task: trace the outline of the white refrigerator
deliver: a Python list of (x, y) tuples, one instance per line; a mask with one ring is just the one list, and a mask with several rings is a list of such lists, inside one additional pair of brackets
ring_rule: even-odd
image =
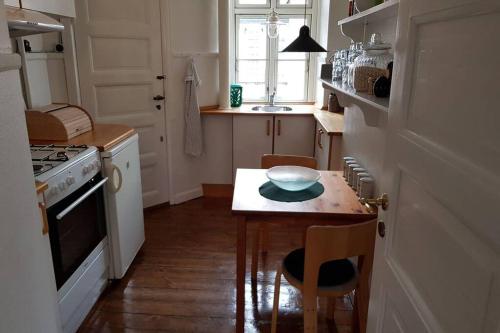
[(111, 250), (110, 279), (122, 279), (145, 240), (143, 211), (142, 190), (139, 154), (138, 135), (136, 134), (109, 150), (101, 153), (104, 172), (109, 179), (106, 191), (106, 201), (108, 236)]

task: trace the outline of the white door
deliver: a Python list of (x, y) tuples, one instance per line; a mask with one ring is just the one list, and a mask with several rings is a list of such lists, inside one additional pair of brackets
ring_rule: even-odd
[(389, 194), (390, 207), (379, 216), (386, 224), (386, 238), (377, 237), (376, 252), (368, 326), (368, 332), (392, 333), (399, 332), (442, 332), (459, 333), (500, 332), (500, 214), (497, 209), (500, 202), (500, 115), (498, 108), (500, 65), (498, 55), (500, 47), (500, 3), (496, 1), (458, 0), (401, 0), (400, 4), (394, 78), (388, 125), (388, 147), (381, 189)]
[(303, 156), (308, 156), (312, 157), (314, 153), (315, 122), (314, 117), (306, 115), (302, 116), (275, 116), (274, 147), (274, 154), (296, 155)]
[(83, 106), (93, 114), (96, 122), (125, 124), (135, 128), (140, 136), (141, 168), (144, 206), (147, 207), (168, 201), (167, 154), (166, 141), (165, 106), (164, 100), (153, 100), (157, 96), (164, 96), (164, 80), (156, 78), (163, 73), (162, 63), (160, 15), (160, 0), (77, 0), (76, 38), (78, 61)]
[(273, 148), (273, 116), (247, 115), (238, 115), (233, 117), (233, 178), (237, 168), (260, 168), (262, 155), (267, 154), (272, 154)]

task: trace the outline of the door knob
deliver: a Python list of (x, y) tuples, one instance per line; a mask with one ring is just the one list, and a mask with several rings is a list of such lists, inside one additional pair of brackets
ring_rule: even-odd
[(378, 206), (382, 207), (383, 210), (387, 210), (389, 206), (389, 198), (387, 194), (385, 193), (378, 198), (374, 199), (372, 199), (360, 198), (359, 201), (363, 204), (367, 204), (373, 206)]
[(165, 98), (165, 97), (160, 95), (155, 95), (157, 96), (153, 97), (153, 100), (158, 101), (164, 100)]

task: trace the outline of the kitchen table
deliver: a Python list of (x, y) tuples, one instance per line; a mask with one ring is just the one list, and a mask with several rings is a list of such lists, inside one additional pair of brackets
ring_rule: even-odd
[[(324, 193), (315, 199), (301, 202), (280, 202), (267, 199), (261, 196), (259, 192), (259, 187), (268, 181), (265, 169), (238, 169), (236, 174), (232, 207), (232, 212), (237, 224), (237, 291), (236, 332), (240, 333), (244, 332), (244, 324), (246, 257), (247, 224), (253, 222), (273, 222), (282, 223), (286, 220), (291, 220), (295, 223), (300, 223), (305, 227), (311, 225), (340, 225), (357, 223), (371, 220), (377, 217), (376, 212), (359, 203), (355, 193), (343, 179), (341, 171), (320, 171), (321, 175), (320, 183), (324, 186)], [(354, 332), (359, 331), (364, 333), (368, 308), (370, 270), (362, 269), (366, 274), (361, 274), (358, 288), (356, 292), (353, 317), (359, 319), (360, 327), (354, 327)]]

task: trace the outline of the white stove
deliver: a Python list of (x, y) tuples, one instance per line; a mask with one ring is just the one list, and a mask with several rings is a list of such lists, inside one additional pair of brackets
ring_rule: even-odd
[(45, 182), (49, 185), (46, 193), (47, 207), (49, 207), (72, 193), (82, 185), (89, 181), (93, 177), (101, 171), (101, 165), (97, 148), (84, 145), (54, 145), (31, 145), (30, 148), (32, 157), (33, 171), (37, 181)]
[(30, 146), (35, 180), (48, 183), (48, 188), (45, 192), (46, 210), (49, 229), (49, 237), (60, 311), (64, 333), (75, 333), (99, 295), (105, 288), (109, 274), (109, 256), (106, 221), (105, 200), (105, 186), (108, 179), (102, 175), (100, 157), (97, 148), (83, 145), (79, 146), (47, 145), (34, 145)]

